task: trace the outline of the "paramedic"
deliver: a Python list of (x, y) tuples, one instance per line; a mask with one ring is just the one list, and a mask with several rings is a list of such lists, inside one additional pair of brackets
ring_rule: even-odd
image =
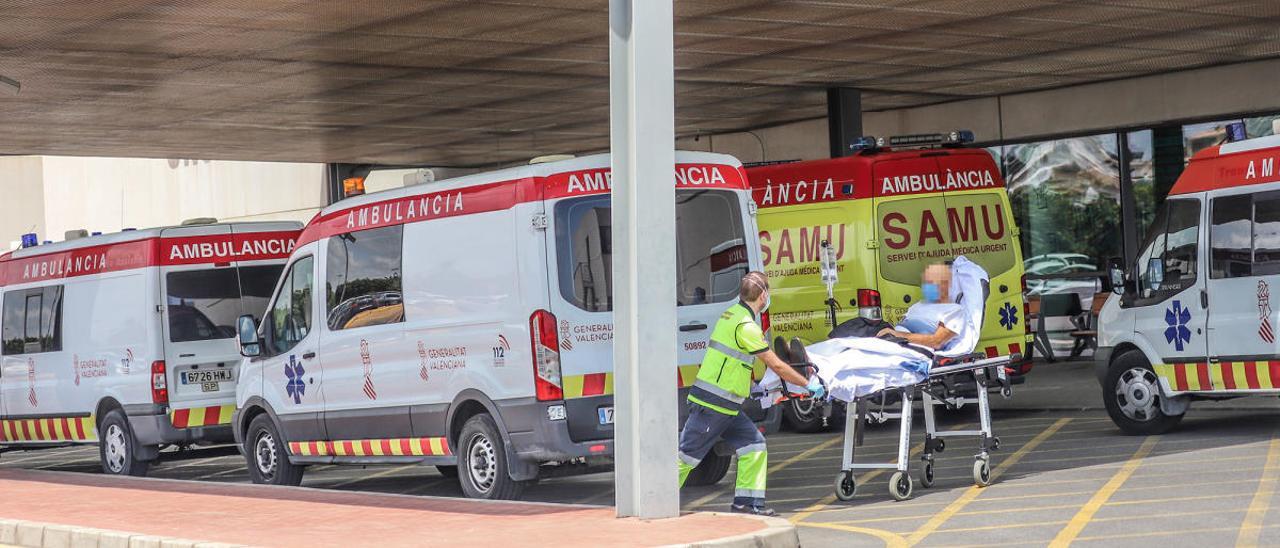
[(769, 300), (768, 281), (763, 273), (755, 271), (743, 275), (739, 292), (741, 300), (724, 312), (712, 332), (706, 353), (689, 394), (690, 412), (680, 436), (678, 461), (680, 486), (684, 484), (689, 474), (721, 438), (736, 451), (738, 462), (735, 495), (731, 511), (771, 516), (777, 514), (764, 506), (767, 465), (765, 439), (750, 418), (740, 411), (750, 392), (754, 360), (758, 357), (784, 380), (798, 386), (806, 386), (813, 397), (822, 397), (824, 389), (816, 377), (811, 382), (775, 355), (769, 348), (757, 319), (767, 308)]
[(943, 263), (934, 263), (925, 268), (922, 278), (922, 301), (912, 305), (899, 325), (895, 328), (885, 328), (879, 332), (877, 336), (888, 334), (906, 339), (910, 342), (937, 350), (946, 350), (952, 342), (958, 340), (957, 336), (964, 328), (965, 319), (964, 310), (960, 305), (951, 303), (950, 294), (950, 286), (952, 279), (951, 265)]

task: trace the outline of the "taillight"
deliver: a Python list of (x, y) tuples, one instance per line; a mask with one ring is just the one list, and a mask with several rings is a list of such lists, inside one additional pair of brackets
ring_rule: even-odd
[(1028, 287), (1026, 274), (1024, 273), (1021, 277), (1021, 286), (1023, 301), (1023, 312), (1024, 334), (1029, 335), (1032, 333), (1030, 318), (1030, 307), (1027, 293)]
[(766, 311), (761, 313), (761, 326), (762, 330), (766, 335), (766, 340), (768, 337), (768, 333), (771, 326), (770, 314)]
[(167, 404), (169, 400), (166, 373), (166, 363), (162, 361), (154, 361), (151, 366), (151, 377), (152, 381), (151, 390), (153, 403), (158, 404)]
[(869, 289), (859, 289), (857, 292), (857, 298), (859, 310), (859, 317), (874, 320), (879, 320), (882, 318), (881, 307), (881, 298), (880, 294), (877, 290)]
[(537, 401), (563, 400), (563, 395), (559, 354), (559, 344), (555, 317), (548, 310), (537, 310), (530, 317), (531, 343)]

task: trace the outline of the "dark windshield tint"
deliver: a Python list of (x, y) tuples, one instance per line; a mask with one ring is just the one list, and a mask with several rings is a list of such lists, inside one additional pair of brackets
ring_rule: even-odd
[(231, 338), (235, 336), (236, 319), (243, 314), (251, 314), (259, 321), (282, 268), (280, 265), (173, 272), (166, 275), (170, 338), (171, 342), (185, 342)]
[[(677, 209), (677, 297), (679, 306), (724, 302), (736, 299), (740, 279), (749, 269), (746, 241), (737, 193), (722, 191), (682, 189), (676, 191)], [(609, 195), (602, 195), (561, 201), (555, 206), (556, 242), (560, 291), (566, 300), (588, 311), (612, 311), (612, 221)]]

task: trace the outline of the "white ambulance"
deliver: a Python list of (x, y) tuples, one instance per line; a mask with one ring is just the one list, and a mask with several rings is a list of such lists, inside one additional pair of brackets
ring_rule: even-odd
[[(516, 499), (529, 480), (607, 465), (613, 451), (612, 296), (612, 250), (609, 155), (530, 165), (346, 199), (323, 210), (305, 227), (261, 327), (241, 319), (243, 353), (234, 426), (255, 483), (298, 484), (306, 464), (419, 463), (438, 466), (445, 475), (458, 475), (467, 497)], [(725, 273), (761, 268), (759, 245), (747, 180), (738, 160), (718, 154), (679, 152), (676, 156), (677, 259), (679, 363), (667, 364), (682, 389), (692, 384), (714, 322), (737, 298), (737, 285), (722, 282)], [(697, 473), (696, 482), (719, 481), (731, 457), (723, 452)]]
[(300, 231), (300, 223), (261, 223), (213, 224), (120, 232), (19, 249), (0, 257), (0, 345), (0, 450), (16, 450), (98, 443), (105, 473), (143, 476), (162, 446), (230, 442), (230, 427), (239, 356), (235, 327), (237, 318), (246, 313), (261, 314)]
[(1179, 422), (1193, 400), (1280, 394), (1280, 345), (1276, 341), (1280, 304), (1273, 301), (1272, 288), (1280, 284), (1280, 135), (1217, 145), (1195, 155), (1172, 188), (1132, 265), (1113, 259), (1109, 275), (1115, 292), (1101, 309), (1096, 364), (1106, 406), (1113, 421), (1127, 434), (1154, 434), (1168, 431)]

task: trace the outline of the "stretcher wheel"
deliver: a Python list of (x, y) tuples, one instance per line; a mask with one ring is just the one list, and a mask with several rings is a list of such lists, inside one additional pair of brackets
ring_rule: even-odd
[(993, 451), (998, 450), (1000, 445), (1000, 439), (997, 437), (993, 437), (991, 441), (990, 448)]
[(945, 446), (946, 446), (945, 442), (942, 438), (938, 438), (935, 442), (934, 447), (934, 453), (941, 453), (945, 450)]
[(975, 486), (985, 487), (991, 484), (991, 471), (989, 463), (986, 459), (977, 459), (974, 464), (973, 469), (973, 478)]
[(838, 499), (846, 502), (852, 500), (856, 494), (856, 480), (852, 471), (844, 471), (837, 475), (835, 482), (835, 494)]
[(898, 471), (891, 476), (889, 484), (890, 493), (896, 501), (902, 501), (910, 499), (912, 491), (912, 481), (910, 475), (902, 471)]
[(1003, 398), (1008, 399), (1012, 397), (1012, 388), (1007, 386), (1002, 387), (1000, 392)]
[(933, 486), (935, 478), (935, 474), (934, 467), (932, 462), (925, 462), (920, 478), (920, 482), (923, 487), (928, 488)]

